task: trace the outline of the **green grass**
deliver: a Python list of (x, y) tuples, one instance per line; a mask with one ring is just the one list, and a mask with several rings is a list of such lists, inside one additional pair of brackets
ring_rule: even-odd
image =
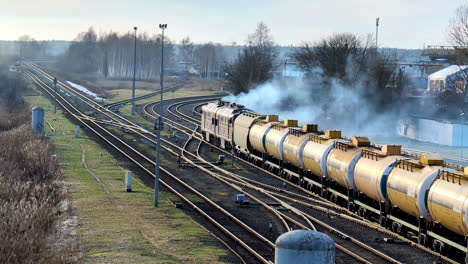
[[(71, 192), (72, 206), (80, 222), (78, 232), (87, 250), (86, 263), (216, 263), (223, 262), (224, 257), (231, 254), (223, 246), (204, 229), (194, 222), (179, 209), (174, 207), (168, 200), (177, 201), (176, 197), (170, 193), (162, 192), (160, 196), (160, 207), (155, 209), (152, 205), (153, 199), (153, 191), (141, 183), (135, 174), (133, 184), (133, 192), (126, 193), (124, 183), (124, 175), (126, 162), (117, 161), (114, 157), (82, 131), (79, 138), (75, 138), (75, 126), (59, 111), (54, 115), (52, 106), (50, 111), (46, 111), (46, 118), (56, 130), (55, 135), (46, 124), (46, 134), (50, 137), (56, 148), (56, 152), (67, 184)], [(40, 106), (47, 110), (48, 99), (40, 96), (26, 97), (31, 106)], [(102, 181), (103, 186), (85, 169), (81, 161), (82, 147), (85, 151), (88, 168)]]

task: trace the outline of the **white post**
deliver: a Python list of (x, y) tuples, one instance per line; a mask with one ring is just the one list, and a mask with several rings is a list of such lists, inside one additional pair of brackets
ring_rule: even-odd
[(76, 126), (75, 137), (80, 137), (80, 126), (78, 125)]
[(132, 178), (132, 172), (130, 171), (126, 171), (125, 176), (126, 191), (129, 192), (133, 191), (132, 190), (131, 186)]

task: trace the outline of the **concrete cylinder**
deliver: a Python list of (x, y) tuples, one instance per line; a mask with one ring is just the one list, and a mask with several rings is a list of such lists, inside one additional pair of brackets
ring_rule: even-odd
[(277, 238), (275, 245), (275, 264), (287, 264), (292, 263), (299, 264), (312, 263), (331, 264), (335, 263), (335, 243), (330, 237), (325, 234), (316, 231), (306, 230), (294, 230), (286, 233)]
[(132, 190), (132, 186), (131, 188), (132, 182), (132, 172), (130, 171), (126, 171), (125, 176), (126, 191), (129, 192), (133, 191)]
[(42, 108), (38, 107), (34, 107), (33, 109), (32, 107), (32, 132), (35, 133), (43, 133), (44, 129), (45, 119), (44, 111)]

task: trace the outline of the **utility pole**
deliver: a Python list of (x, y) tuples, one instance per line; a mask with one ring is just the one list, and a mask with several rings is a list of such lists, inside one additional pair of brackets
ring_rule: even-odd
[(57, 107), (57, 79), (55, 76), (53, 81), (54, 85), (54, 113), (56, 113)]
[(133, 77), (132, 96), (131, 100), (132, 104), (132, 109), (131, 114), (134, 115), (135, 113), (135, 91), (136, 73), (136, 55), (137, 35), (137, 28), (135, 25), (134, 30), (134, 68)]
[(158, 117), (155, 121), (155, 129), (157, 133), (156, 156), (155, 176), (154, 195), (154, 207), (159, 207), (159, 193), (160, 163), (160, 157), (161, 141), (160, 136), (161, 138), (161, 132), (164, 128), (163, 121), (163, 85), (164, 63), (164, 31), (167, 27), (167, 24), (159, 24), (159, 27), (162, 31), (161, 63), (160, 88), (160, 112)]
[(461, 118), (461, 124), (462, 128), (461, 133), (461, 160), (462, 166), (464, 166), (463, 161), (463, 155), (464, 139), (464, 113), (465, 115), (464, 111), (460, 114)]
[(379, 22), (379, 18), (376, 18), (376, 51), (378, 48), (378, 32)]

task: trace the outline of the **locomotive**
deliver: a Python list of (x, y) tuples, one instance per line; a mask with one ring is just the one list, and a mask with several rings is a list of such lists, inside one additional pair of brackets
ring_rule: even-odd
[(468, 167), (463, 170), (445, 163), (439, 154), (425, 153), (418, 157), (402, 153), (400, 145), (373, 145), (367, 137), (344, 138), (339, 130), (319, 131), (317, 125), (309, 124), (299, 127), (297, 120), (279, 120), (278, 115), (267, 115), (253, 112), (238, 104), (220, 101), (208, 103), (202, 107), (201, 128), (205, 140), (217, 145), (245, 159), (319, 194), (336, 203), (344, 206), (364, 217), (377, 221), (383, 226), (403, 235), (414, 238), (419, 243), (446, 254), (458, 253), (462, 256), (467, 252), (468, 218)]

